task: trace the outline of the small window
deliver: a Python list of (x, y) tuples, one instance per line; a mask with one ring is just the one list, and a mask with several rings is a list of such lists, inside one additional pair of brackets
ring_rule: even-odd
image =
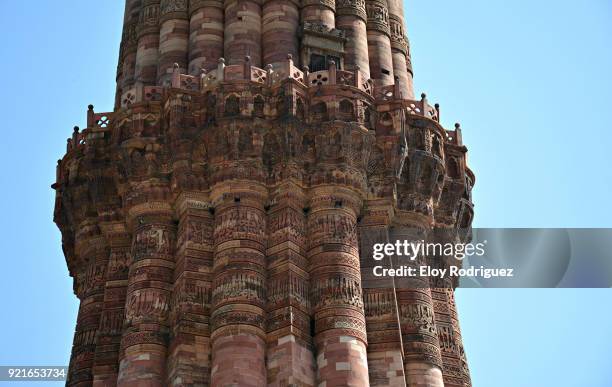
[(321, 102), (316, 104), (311, 108), (311, 111), (315, 120), (320, 122), (321, 121), (326, 121), (329, 119), (328, 116), (327, 106), (325, 102)]
[(386, 69), (382, 68), (381, 70), (382, 74), (386, 75), (390, 75), (390, 71)]
[(352, 103), (348, 100), (345, 99), (340, 102), (339, 107), (339, 113), (338, 118), (342, 120), (349, 121), (355, 121), (354, 111), (354, 107)]
[(455, 179), (459, 178), (461, 174), (461, 170), (458, 161), (454, 158), (449, 158), (447, 162), (447, 170), (450, 177)]
[(225, 116), (236, 116), (240, 114), (240, 103), (238, 97), (235, 95), (230, 95), (225, 101)]
[(340, 57), (331, 55), (327, 55), (311, 54), (310, 60), (309, 69), (312, 72), (320, 71), (329, 69), (329, 66), (332, 61), (336, 64), (336, 69), (341, 69), (341, 64)]
[(259, 95), (257, 96), (256, 96), (254, 100), (253, 115), (256, 117), (263, 118), (264, 116), (264, 112), (265, 102), (263, 97)]
[(309, 70), (312, 72), (321, 71), (326, 69), (327, 65), (325, 56), (316, 54), (312, 54), (310, 58)]
[(340, 112), (348, 114), (352, 114), (353, 112), (353, 104), (349, 101), (345, 99), (339, 103)]
[(329, 69), (329, 64), (333, 61), (336, 65), (337, 70), (338, 69), (341, 69), (340, 63), (340, 58), (336, 56), (331, 56), (331, 55), (327, 57), (327, 61), (328, 67)]
[(303, 120), (305, 117), (305, 109), (304, 104), (301, 98), (298, 98), (296, 104), (296, 117)]

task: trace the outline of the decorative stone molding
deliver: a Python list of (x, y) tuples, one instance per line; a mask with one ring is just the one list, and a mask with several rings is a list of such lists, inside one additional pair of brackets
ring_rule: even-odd
[(367, 24), (367, 29), (381, 32), (387, 35), (390, 35), (389, 17), (389, 13), (386, 0), (366, 0)]
[(172, 19), (188, 19), (189, 4), (189, 0), (161, 0), (160, 7), (160, 22), (162, 23), (167, 20)]
[(224, 7), (223, 0), (190, 0), (189, 3), (189, 13), (192, 14), (202, 8), (207, 7), (213, 7), (223, 9)]
[(402, 52), (404, 55), (408, 55), (409, 51), (408, 45), (408, 41), (404, 29), (403, 20), (395, 15), (390, 15), (390, 31), (391, 45), (392, 49)]
[(139, 16), (139, 21), (137, 31), (138, 37), (148, 34), (155, 33), (159, 33), (160, 7), (160, 0), (149, 0), (144, 2), (144, 3)]
[(367, 22), (366, 4), (366, 0), (336, 0), (337, 15), (353, 15), (358, 17)]
[(315, 6), (321, 6), (326, 7), (333, 11), (337, 10), (336, 9), (336, 1), (334, 0), (302, 0), (302, 7)]

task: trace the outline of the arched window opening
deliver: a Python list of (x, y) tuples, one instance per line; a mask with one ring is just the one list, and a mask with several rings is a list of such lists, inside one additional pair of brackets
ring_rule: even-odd
[(239, 98), (235, 95), (230, 95), (230, 96), (226, 98), (225, 103), (225, 110), (224, 108), (226, 118), (227, 117), (236, 116), (240, 114)]

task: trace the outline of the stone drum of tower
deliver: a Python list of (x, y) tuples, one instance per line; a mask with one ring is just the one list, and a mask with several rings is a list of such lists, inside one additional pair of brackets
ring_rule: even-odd
[(67, 386), (392, 386), (471, 387), (458, 321), (453, 283), (426, 282), (417, 288), (371, 281), (371, 244), (422, 235), (437, 229), (469, 228), (474, 214), (470, 194), (476, 178), (467, 165), (460, 125), (449, 131), (441, 125), (439, 106), (414, 97), (411, 62), (401, 0), (126, 0), (114, 109), (103, 114), (88, 106), (86, 129), (75, 128), (57, 167), (55, 221), (61, 231), (63, 248), (79, 305)]

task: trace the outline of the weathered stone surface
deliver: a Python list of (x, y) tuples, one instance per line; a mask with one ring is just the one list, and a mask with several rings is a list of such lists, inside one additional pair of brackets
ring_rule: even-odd
[(75, 128), (57, 168), (55, 221), (62, 232), (63, 248), (80, 305), (67, 384), (71, 386), (471, 386), (461, 338), (452, 283), (424, 283), (416, 289), (372, 276), (371, 244), (428, 233), (434, 228), (469, 228), (474, 213), (470, 192), (476, 178), (467, 167), (460, 126), (448, 131), (440, 125), (439, 108), (430, 106), (425, 96), (414, 101), (409, 51), (400, 0), (160, 0), (128, 0), (126, 10), (114, 112), (98, 113), (90, 105), (85, 130)]

